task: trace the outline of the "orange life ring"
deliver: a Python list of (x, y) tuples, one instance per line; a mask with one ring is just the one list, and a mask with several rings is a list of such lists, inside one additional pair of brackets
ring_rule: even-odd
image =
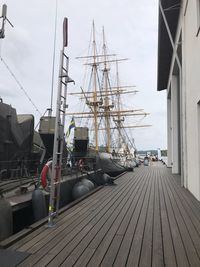
[(41, 183), (43, 188), (45, 189), (47, 186), (48, 185), (47, 182), (49, 171), (50, 167), (51, 169), (52, 164), (52, 160), (50, 161), (48, 161), (44, 166), (41, 173)]

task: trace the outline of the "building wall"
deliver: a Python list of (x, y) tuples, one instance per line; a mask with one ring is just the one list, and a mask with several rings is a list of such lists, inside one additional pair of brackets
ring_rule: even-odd
[[(173, 173), (181, 174), (181, 183), (200, 201), (200, 29), (200, 0), (183, 0), (179, 20), (175, 44), (178, 51), (179, 48), (179, 56), (181, 64), (181, 69), (179, 74), (179, 67), (177, 63), (176, 55), (174, 52), (172, 59), (168, 85), (168, 150), (169, 152), (168, 167), (171, 165)], [(199, 2), (199, 8), (198, 10), (197, 2)]]
[(186, 114), (186, 124), (187, 156), (187, 161), (185, 161), (187, 172), (187, 178), (185, 173), (184, 175), (184, 184), (199, 201), (200, 199), (200, 144), (199, 140), (200, 136), (199, 128), (200, 112), (200, 108), (199, 104), (200, 98), (200, 32), (197, 37), (198, 25), (198, 17), (199, 13), (197, 11), (197, 0), (188, 1), (187, 8), (183, 14), (182, 12), (182, 30), (183, 34), (182, 45), (182, 58), (183, 70), (182, 85), (186, 91), (185, 100)]

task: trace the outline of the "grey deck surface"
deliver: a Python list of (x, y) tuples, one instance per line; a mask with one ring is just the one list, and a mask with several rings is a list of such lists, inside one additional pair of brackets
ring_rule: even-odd
[(152, 163), (151, 166), (143, 166), (136, 168), (134, 172), (126, 173), (114, 182), (118, 185), (112, 186), (106, 186), (97, 192), (71, 208), (59, 216), (55, 227), (50, 229), (43, 226), (14, 244), (8, 248), (17, 251), (32, 253), (19, 266), (73, 266), (117, 266), (121, 267), (126, 266), (200, 266), (200, 205), (198, 201), (193, 198), (191, 194), (177, 183), (178, 177), (173, 176), (167, 168), (160, 163)]

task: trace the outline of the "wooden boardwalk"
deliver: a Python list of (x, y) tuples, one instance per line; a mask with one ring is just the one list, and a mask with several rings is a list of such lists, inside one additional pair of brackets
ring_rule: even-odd
[(115, 181), (116, 185), (110, 186), (106, 186), (97, 192), (71, 208), (60, 215), (56, 223), (55, 227), (50, 229), (42, 226), (27, 236), (12, 245), (7, 249), (23, 252), (27, 252), (31, 254), (18, 266), (24, 267), (31, 266), (89, 266), (93, 267), (100, 266), (116, 266), (120, 267), (127, 266), (200, 266), (200, 205), (198, 201), (193, 198), (191, 194), (177, 183), (177, 177), (173, 176), (167, 168), (159, 163), (152, 163), (151, 166), (143, 166), (136, 168), (134, 172), (126, 173)]

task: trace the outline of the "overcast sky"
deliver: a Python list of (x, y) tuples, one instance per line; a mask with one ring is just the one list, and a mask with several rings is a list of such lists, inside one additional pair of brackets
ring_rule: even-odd
[[(67, 53), (70, 58), (70, 64), (69, 75), (76, 81), (76, 86), (70, 85), (69, 92), (78, 91), (82, 84), (83, 70), (82, 62), (75, 59), (75, 57), (86, 55), (90, 37), (92, 21), (96, 23), (97, 39), (101, 37), (102, 25), (105, 29), (106, 38), (110, 53), (116, 53), (119, 58), (126, 58), (130, 59), (119, 66), (120, 74), (120, 82), (124, 85), (136, 85), (138, 92), (136, 96), (129, 97), (126, 101), (128, 106), (133, 109), (141, 108), (152, 114), (144, 119), (140, 124), (153, 124), (150, 128), (140, 128), (132, 130), (137, 149), (166, 149), (166, 92), (156, 92), (157, 78), (157, 43), (158, 0), (142, 0), (138, 1), (130, 0), (77, 0), (58, 0), (58, 12), (55, 73), (54, 94), (54, 104), (56, 98), (59, 51), (61, 47), (62, 33), (62, 22), (64, 17), (68, 17), (69, 23), (69, 44)], [(52, 63), (56, 0), (5, 0), (0, 2), (0, 6), (5, 2), (8, 7), (8, 17), (15, 27), (13, 29), (7, 22), (6, 26), (5, 39), (0, 40), (1, 55), (15, 75), (39, 110), (42, 114), (50, 105)], [(37, 123), (40, 116), (8, 71), (4, 64), (0, 61), (0, 95), (5, 103), (11, 104), (20, 113), (30, 113), (35, 115), (35, 123)], [(73, 101), (68, 97), (69, 110), (73, 110), (74, 106)]]

